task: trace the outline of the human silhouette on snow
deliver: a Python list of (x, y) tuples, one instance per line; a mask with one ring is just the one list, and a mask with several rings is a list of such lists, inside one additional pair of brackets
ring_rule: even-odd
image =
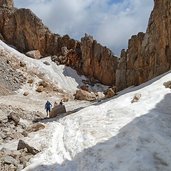
[(61, 99), (60, 104), (61, 105), (63, 105), (63, 101)]
[(45, 105), (45, 107), (47, 115), (48, 116), (51, 110), (52, 105), (48, 100)]

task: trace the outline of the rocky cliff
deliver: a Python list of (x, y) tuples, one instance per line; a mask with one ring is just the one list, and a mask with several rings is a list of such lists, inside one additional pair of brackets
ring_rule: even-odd
[(171, 65), (171, 22), (171, 4), (170, 0), (154, 0), (154, 8), (151, 14), (146, 33), (139, 33), (131, 38), (128, 43), (128, 49), (121, 52), (121, 57), (118, 65), (118, 59), (112, 55), (112, 52), (107, 48), (101, 45), (90, 36), (86, 35), (80, 42), (70, 38), (68, 35), (62, 36), (51, 33), (49, 29), (45, 27), (41, 20), (34, 15), (29, 9), (19, 9), (13, 8), (13, 0), (0, 0), (0, 38), (4, 40), (8, 43), (17, 47), (20, 51), (25, 52), (36, 49), (40, 51), (43, 56), (49, 55), (53, 55), (52, 60), (58, 64), (64, 64), (70, 66), (85, 75), (96, 79), (105, 84), (110, 85), (116, 84), (118, 91), (133, 85), (138, 85), (159, 75), (169, 70)]
[(116, 74), (116, 69), (118, 62), (118, 58), (117, 58), (113, 56), (111, 51), (107, 48), (102, 46), (95, 40), (90, 36), (85, 35), (85, 37), (81, 39), (81, 44), (82, 60), (81, 58), (83, 73), (86, 73), (86, 75), (95, 76), (96, 79), (101, 80), (102, 83), (105, 84), (110, 85), (115, 84), (115, 79), (116, 77), (115, 72)]
[(14, 8), (14, 4), (12, 0), (0, 0), (0, 7), (9, 8), (9, 9)]
[(28, 9), (19, 9), (13, 8), (13, 0), (0, 0), (0, 38), (10, 44), (16, 47), (20, 52), (26, 52), (32, 50), (39, 50), (42, 56), (53, 55), (52, 59), (56, 62), (68, 65), (75, 69), (81, 73), (90, 77), (97, 79), (104, 84), (111, 85), (115, 84), (115, 75), (117, 64), (117, 58), (113, 56), (110, 50), (104, 47), (99, 44), (93, 39), (86, 36), (79, 42), (75, 40), (70, 38), (68, 35), (62, 36), (52, 33), (32, 11)]
[(171, 0), (154, 0), (154, 8), (152, 12), (149, 20), (148, 27), (146, 33), (140, 33), (137, 35), (132, 37), (129, 41), (128, 45), (128, 49), (122, 51), (120, 60), (116, 74), (116, 85), (119, 91), (127, 87), (134, 85), (138, 85), (159, 75), (169, 70), (171, 65)]

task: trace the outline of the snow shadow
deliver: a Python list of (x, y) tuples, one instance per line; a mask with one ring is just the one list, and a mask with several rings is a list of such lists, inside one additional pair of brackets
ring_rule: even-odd
[(43, 171), (47, 170), (58, 171), (170, 171), (171, 169), (171, 93), (164, 96), (163, 100), (159, 103), (154, 108), (144, 115), (136, 118), (128, 124), (121, 128), (116, 136), (114, 136), (108, 140), (97, 144), (90, 148), (85, 149), (81, 152), (76, 155), (71, 161), (69, 160), (64, 161), (61, 165), (57, 164), (51, 165), (41, 165), (33, 169), (35, 171)]
[(63, 74), (66, 78), (67, 77), (73, 78), (78, 85), (77, 88), (79, 88), (82, 84), (83, 86), (82, 80), (86, 79), (85, 76), (82, 76), (78, 75), (77, 71), (72, 69), (73, 68), (67, 67), (65, 66), (63, 70)]
[(35, 119), (31, 122), (35, 123), (40, 122), (42, 123), (46, 123), (56, 121), (68, 115), (70, 115), (79, 111), (85, 108), (86, 107), (81, 107), (68, 111), (65, 113), (58, 114), (56, 117), (52, 118), (47, 118), (49, 117)]

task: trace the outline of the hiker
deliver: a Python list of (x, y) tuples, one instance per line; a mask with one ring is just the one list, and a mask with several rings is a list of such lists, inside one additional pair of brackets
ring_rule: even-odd
[(55, 100), (54, 105), (54, 107), (58, 105), (58, 104)]
[(49, 113), (50, 113), (52, 105), (48, 100), (45, 105), (46, 113), (47, 111), (47, 117)]
[(60, 104), (61, 105), (63, 105), (63, 101), (61, 99)]

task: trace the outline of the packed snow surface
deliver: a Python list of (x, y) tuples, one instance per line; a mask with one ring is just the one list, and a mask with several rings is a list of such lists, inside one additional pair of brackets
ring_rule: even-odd
[[(72, 104), (77, 108), (77, 111), (62, 118), (47, 119), (43, 121), (46, 125), (46, 128), (29, 136), (28, 140), (41, 148), (41, 152), (34, 156), (31, 160), (29, 166), (24, 169), (24, 171), (170, 171), (171, 169), (171, 91), (163, 86), (163, 82), (171, 81), (171, 73), (169, 72), (137, 87), (130, 88), (118, 93), (115, 97), (104, 101), (91, 103), (88, 107), (79, 107), (78, 103), (72, 102)], [(69, 84), (64, 87), (68, 90), (73, 88), (77, 84), (73, 78), (72, 83), (65, 83)], [(130, 103), (136, 93), (141, 94), (141, 96), (138, 102)], [(61, 78), (61, 87), (63, 86), (62, 81), (68, 81), (64, 75), (59, 71)], [(53, 79), (53, 73), (51, 76), (51, 71), (54, 66), (46, 73), (49, 78)], [(40, 70), (44, 73), (44, 67), (50, 67), (40, 65)], [(0, 46), (6, 48), (1, 42)], [(17, 53), (15, 50), (11, 51), (11, 53)], [(58, 74), (58, 69), (54, 71)], [(33, 62), (29, 61), (30, 65)]]
[[(171, 73), (168, 73), (154, 80), (148, 82), (138, 87), (126, 90), (114, 98), (103, 102), (94, 104), (71, 115), (58, 120), (50, 120), (46, 122), (50, 133), (45, 135), (48, 139), (46, 148), (33, 159), (30, 166), (25, 169), (26, 170), (44, 171), (47, 170), (70, 171), (103, 171), (101, 170), (110, 171), (171, 171), (171, 96), (170, 89), (166, 89), (163, 85), (163, 83), (171, 79)], [(131, 103), (132, 98), (136, 93), (140, 93), (141, 97), (138, 102)], [(49, 134), (52, 134), (49, 139)]]

